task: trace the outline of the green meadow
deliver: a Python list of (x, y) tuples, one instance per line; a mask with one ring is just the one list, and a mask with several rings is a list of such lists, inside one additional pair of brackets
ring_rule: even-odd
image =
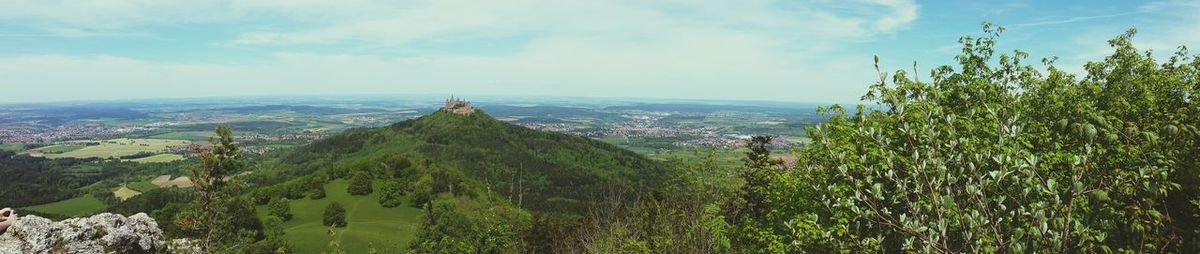
[(105, 207), (102, 201), (90, 195), (83, 195), (78, 197), (51, 203), (22, 208), (22, 209), (35, 211), (45, 213), (63, 215), (72, 217), (85, 216), (93, 214), (102, 211)]
[[(348, 180), (336, 180), (325, 185), (327, 196), (319, 200), (304, 198), (290, 201), (293, 218), (285, 223), (285, 237), (296, 253), (330, 253), (328, 245), (332, 239), (328, 235), (328, 227), (322, 225), (324, 209), (331, 202), (340, 202), (347, 210), (348, 227), (336, 229), (338, 240), (346, 253), (367, 253), (370, 246), (380, 253), (402, 253), (406, 251), (407, 245), (414, 237), (420, 223), (421, 210), (404, 205), (394, 208), (385, 208), (378, 204), (378, 187), (380, 182), (375, 183), (376, 191), (366, 196), (352, 196), (347, 193)], [(261, 219), (267, 216), (266, 206), (259, 206), (257, 211)]]
[(123, 186), (113, 191), (114, 196), (118, 198), (123, 201), (133, 197), (141, 194), (143, 192), (136, 191), (126, 186)]
[(52, 154), (59, 154), (73, 151), (81, 149), (87, 146), (83, 145), (65, 144), (61, 145), (56, 145), (38, 149), (45, 153)]
[(159, 188), (158, 186), (153, 184), (148, 181), (141, 181), (139, 182), (132, 182), (125, 185), (127, 187), (133, 190), (140, 192), (145, 192)]
[(132, 155), (144, 152), (152, 152), (150, 153), (162, 152), (173, 146), (184, 146), (189, 144), (189, 141), (164, 139), (123, 139), (101, 140), (99, 145), (89, 146), (83, 147), (79, 149), (68, 151), (58, 154), (46, 154), (46, 158), (108, 158)]
[(6, 151), (19, 152), (24, 150), (24, 145), (20, 143), (0, 143), (0, 151)]
[(174, 154), (169, 153), (167, 154), (159, 154), (141, 158), (129, 160), (131, 161), (141, 163), (155, 163), (168, 162), (185, 159), (184, 155)]
[(148, 137), (154, 139), (173, 139), (177, 140), (200, 141), (206, 141), (213, 136), (213, 132), (209, 131), (180, 131), (176, 132), (172, 132), (164, 133)]

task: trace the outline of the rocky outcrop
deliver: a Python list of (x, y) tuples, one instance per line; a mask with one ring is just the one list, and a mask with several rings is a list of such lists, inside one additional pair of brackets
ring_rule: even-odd
[(156, 221), (143, 213), (127, 217), (117, 214), (105, 213), (85, 218), (74, 218), (56, 222), (37, 216), (23, 216), (0, 236), (0, 254), (37, 253), (155, 253), (165, 250), (166, 243)]

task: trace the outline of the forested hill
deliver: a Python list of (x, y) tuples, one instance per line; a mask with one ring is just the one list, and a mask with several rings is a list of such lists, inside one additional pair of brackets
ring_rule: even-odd
[(411, 189), (418, 189), (426, 183), (433, 193), (450, 193), (475, 197), (488, 194), (507, 200), (518, 207), (540, 211), (581, 212), (588, 201), (594, 201), (613, 190), (647, 190), (657, 188), (664, 172), (662, 163), (612, 145), (584, 137), (534, 130), (497, 120), (480, 110), (465, 115), (440, 110), (431, 114), (380, 128), (353, 130), (318, 141), (282, 156), (280, 168), (293, 168), (301, 172), (314, 172), (324, 169), (338, 175), (348, 171), (367, 170), (381, 176), (394, 176)]

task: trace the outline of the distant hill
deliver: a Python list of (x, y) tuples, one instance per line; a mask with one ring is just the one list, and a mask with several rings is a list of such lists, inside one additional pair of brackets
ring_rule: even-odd
[(252, 113), (275, 112), (293, 112), (305, 114), (338, 114), (365, 113), (386, 111), (387, 110), (376, 108), (348, 108), (326, 107), (303, 105), (257, 105), (253, 106), (246, 106), (215, 108), (210, 111), (216, 111), (232, 113)]
[(736, 105), (688, 103), (636, 103), (631, 105), (611, 106), (606, 107), (603, 109), (612, 111), (625, 110), (670, 111), (693, 113), (710, 113), (720, 111), (736, 111), (759, 112), (771, 112), (793, 114), (811, 114), (815, 113), (816, 106), (812, 106), (804, 104), (783, 104), (777, 105), (773, 104), (765, 105)]
[(56, 106), (48, 107), (16, 106), (6, 114), (0, 114), (0, 122), (8, 122), (37, 121), (42, 124), (51, 124), (49, 125), (62, 124), (83, 119), (134, 119), (147, 117), (148, 115), (142, 112), (122, 107), (102, 105), (87, 105), (83, 106)]
[[(263, 206), (269, 199), (283, 197), (290, 199), (293, 208), (313, 206), (312, 191), (323, 188), (321, 202), (335, 201), (358, 204), (367, 201), (367, 207), (379, 206), (389, 189), (403, 188), (403, 208), (380, 208), (375, 210), (392, 212), (408, 210), (421, 215), (374, 222), (375, 229), (365, 229), (353, 222), (343, 241), (351, 244), (374, 241), (368, 235), (394, 235), (398, 232), (412, 232), (413, 235), (398, 235), (393, 239), (414, 239), (411, 248), (428, 250), (451, 246), (442, 241), (501, 239), (489, 244), (524, 242), (520, 244), (499, 244), (497, 248), (510, 250), (526, 245), (535, 252), (546, 252), (558, 241), (581, 224), (596, 203), (624, 199), (639, 192), (661, 190), (670, 169), (663, 163), (603, 142), (579, 136), (530, 129), (498, 120), (479, 110), (467, 112), (439, 110), (427, 115), (382, 127), (353, 129), (279, 154), (270, 155), (269, 161), (258, 166), (246, 180), (260, 187), (246, 196)], [(347, 187), (329, 188), (334, 181), (348, 187), (343, 179), (356, 179), (367, 173), (376, 181), (369, 201), (338, 200)], [(325, 242), (323, 234), (290, 233), (289, 239), (307, 239), (299, 242)], [(293, 221), (288, 225), (311, 225), (315, 218)], [(362, 220), (360, 212), (351, 212), (351, 220)], [(320, 250), (307, 248), (297, 253), (315, 253)], [(496, 228), (512, 228), (512, 230), (488, 231)], [(491, 233), (505, 233), (497, 237)]]
[(662, 163), (616, 146), (584, 137), (530, 129), (495, 119), (482, 111), (467, 115), (440, 111), (385, 127), (366, 129), (354, 129), (304, 146), (282, 155), (280, 168), (292, 168), (300, 175), (328, 168), (352, 170), (383, 167), (401, 156), (416, 166), (413, 174), (434, 176), (434, 192), (452, 192), (458, 195), (478, 196), (491, 195), (510, 200), (514, 205), (537, 211), (582, 212), (587, 203), (598, 199), (611, 188), (626, 188), (636, 190), (656, 189), (664, 171)]

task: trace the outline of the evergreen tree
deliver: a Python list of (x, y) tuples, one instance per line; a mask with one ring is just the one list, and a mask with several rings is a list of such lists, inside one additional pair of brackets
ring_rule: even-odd
[(245, 239), (244, 227), (246, 223), (238, 220), (252, 219), (257, 222), (256, 216), (251, 215), (245, 218), (239, 217), (238, 211), (244, 210), (237, 206), (241, 203), (229, 198), (229, 194), (225, 192), (226, 182), (226, 176), (241, 169), (244, 165), (240, 158), (239, 146), (233, 141), (232, 129), (221, 124), (215, 128), (216, 137), (210, 138), (211, 147), (205, 148), (197, 148), (196, 152), (199, 156), (202, 166), (191, 170), (191, 179), (195, 185), (194, 189), (200, 193), (199, 197), (186, 209), (176, 216), (175, 224), (186, 233), (201, 239), (201, 243), (199, 247), (206, 251), (217, 252), (225, 251), (236, 246)]

